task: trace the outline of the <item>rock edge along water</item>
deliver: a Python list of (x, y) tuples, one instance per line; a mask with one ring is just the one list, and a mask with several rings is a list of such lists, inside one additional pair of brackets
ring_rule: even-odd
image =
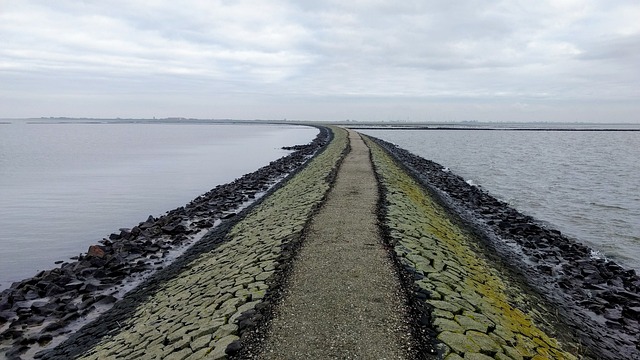
[(195, 199), (185, 206), (175, 209), (158, 218), (151, 217), (130, 229), (122, 229), (102, 241), (102, 245), (92, 245), (87, 254), (81, 254), (71, 262), (65, 262), (58, 268), (41, 272), (37, 276), (15, 283), (0, 296), (0, 325), (2, 342), (11, 347), (7, 356), (13, 357), (23, 353), (31, 347), (37, 351), (38, 346), (69, 332), (68, 325), (74, 325), (76, 319), (92, 315), (96, 306), (103, 308), (113, 303), (120, 284), (126, 284), (131, 277), (151, 272), (155, 269), (166, 265), (165, 256), (174, 254), (169, 250), (189, 242), (189, 238), (198, 233), (206, 232), (218, 220), (232, 218), (240, 205), (258, 198), (276, 182), (297, 169), (329, 142), (331, 134), (327, 128), (319, 127), (319, 133), (310, 144), (296, 146), (293, 153), (276, 160), (254, 172), (245, 175), (228, 184), (220, 185)]
[[(191, 258), (178, 262), (171, 274), (146, 283), (137, 292), (127, 296), (132, 304), (128, 307), (117, 304), (111, 312), (113, 316), (102, 316), (100, 328), (86, 326), (83, 334), (74, 337), (48, 354), (44, 354), (43, 358), (67, 358), (79, 356), (86, 359), (121, 358), (177, 359), (194, 358), (224, 358), (238, 349), (240, 337), (262, 318), (261, 310), (268, 305), (268, 300), (282, 266), (290, 256), (291, 244), (296, 242), (314, 210), (322, 201), (330, 186), (332, 170), (342, 157), (347, 144), (344, 130), (336, 130), (334, 138), (322, 153), (313, 158), (306, 167), (252, 209), (229, 229), (219, 229), (206, 237), (216, 245), (196, 251)], [(90, 346), (82, 345), (83, 337), (90, 340)]]
[(432, 199), (430, 195), (381, 148), (369, 140), (373, 161), (381, 183), (384, 188), (386, 212), (384, 218), (388, 233), (394, 244), (395, 253), (400, 263), (413, 275), (417, 296), (422, 296), (430, 311), (433, 331), (439, 342), (439, 357), (451, 360), (464, 358), (481, 359), (491, 358), (498, 359), (575, 359), (573, 355), (566, 351), (572, 344), (562, 345), (532, 318), (544, 318), (546, 314), (534, 313), (524, 297), (518, 295), (517, 284), (506, 277), (484, 256), (471, 235), (451, 220), (449, 214)]
[(457, 175), (444, 171), (441, 165), (421, 158), (385, 141), (371, 138), (391, 155), (441, 202), (458, 216), (477, 234), (479, 239), (513, 269), (518, 271), (530, 285), (554, 307), (571, 334), (579, 341), (587, 354), (600, 359), (640, 359), (640, 280), (634, 270), (625, 269), (613, 262), (593, 257), (591, 249), (538, 222), (529, 216), (524, 215), (476, 187), (470, 185)]
[(45, 346), (53, 340), (64, 336), (80, 317), (93, 316), (97, 307), (106, 308), (117, 300), (118, 288), (134, 276), (146, 275), (167, 264), (164, 258), (171, 254), (171, 250), (189, 243), (191, 237), (207, 231), (216, 221), (234, 216), (234, 209), (265, 191), (276, 182), (299, 167), (329, 141), (328, 129), (321, 127), (318, 135), (310, 144), (295, 146), (294, 152), (271, 163), (228, 184), (220, 185), (195, 199), (184, 207), (177, 208), (158, 218), (151, 217), (130, 229), (123, 229), (102, 240), (101, 245), (92, 245), (87, 253), (73, 258), (71, 262), (62, 262), (59, 268), (43, 271), (32, 278), (17, 282), (0, 294), (0, 347), (9, 348), (9, 357), (20, 354), (31, 348), (36, 349), (41, 345)]

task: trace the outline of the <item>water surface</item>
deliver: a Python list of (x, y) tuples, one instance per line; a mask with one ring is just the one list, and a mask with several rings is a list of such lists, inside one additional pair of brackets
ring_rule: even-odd
[(28, 123), (24, 121), (11, 121), (0, 126), (0, 289), (6, 288), (14, 281), (35, 275), (36, 271), (52, 268), (55, 260), (63, 260), (86, 251), (87, 247), (123, 227), (132, 227), (150, 215), (159, 216), (167, 211), (183, 205), (219, 184), (227, 183), (289, 153), (280, 147), (308, 143), (318, 134), (316, 128), (278, 125), (149, 124), (60, 124)]
[(502, 131), (444, 130), (364, 130), (362, 132), (392, 142), (422, 157), (439, 163), (471, 182), (477, 184), (498, 198), (507, 202), (520, 211), (552, 224), (556, 228), (621, 263), (640, 271), (640, 160), (640, 132)]

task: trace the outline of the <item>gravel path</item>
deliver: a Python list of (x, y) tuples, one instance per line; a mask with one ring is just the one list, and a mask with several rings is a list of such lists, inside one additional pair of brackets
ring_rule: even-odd
[(357, 133), (349, 131), (351, 151), (346, 157), (338, 173), (336, 181), (324, 205), (313, 219), (305, 242), (294, 265), (288, 290), (275, 315), (260, 358), (271, 359), (350, 358), (381, 359), (395, 359), (404, 358), (410, 342), (405, 308), (398, 279), (383, 247), (377, 224), (376, 209), (378, 198), (378, 187), (369, 157), (369, 151)]

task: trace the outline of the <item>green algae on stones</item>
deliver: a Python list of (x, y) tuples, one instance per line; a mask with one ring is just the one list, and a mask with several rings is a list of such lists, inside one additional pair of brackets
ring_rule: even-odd
[(563, 349), (560, 343), (533, 322), (534, 313), (519, 304), (525, 299), (521, 296), (515, 296), (517, 285), (507, 278), (483, 256), (475, 239), (448, 216), (447, 211), (434, 200), (430, 194), (391, 158), (381, 147), (365, 137), (372, 154), (372, 159), (384, 192), (385, 213), (384, 222), (400, 262), (425, 278), (415, 281), (416, 285), (433, 295), (425, 301), (432, 307), (432, 325), (437, 334), (437, 338), (452, 350), (446, 359), (531, 358), (538, 355), (556, 359), (575, 359), (576, 357)]

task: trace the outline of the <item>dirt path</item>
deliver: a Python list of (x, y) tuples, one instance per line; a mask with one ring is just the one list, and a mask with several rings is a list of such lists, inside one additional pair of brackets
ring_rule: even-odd
[(404, 358), (409, 342), (409, 333), (405, 320), (405, 310), (402, 299), (400, 286), (380, 239), (375, 214), (378, 197), (378, 187), (369, 157), (369, 150), (356, 132), (349, 131), (351, 151), (345, 158), (326, 202), (312, 221), (307, 237), (293, 268), (289, 289), (275, 315), (261, 358), (276, 359), (344, 358), (391, 359)]

